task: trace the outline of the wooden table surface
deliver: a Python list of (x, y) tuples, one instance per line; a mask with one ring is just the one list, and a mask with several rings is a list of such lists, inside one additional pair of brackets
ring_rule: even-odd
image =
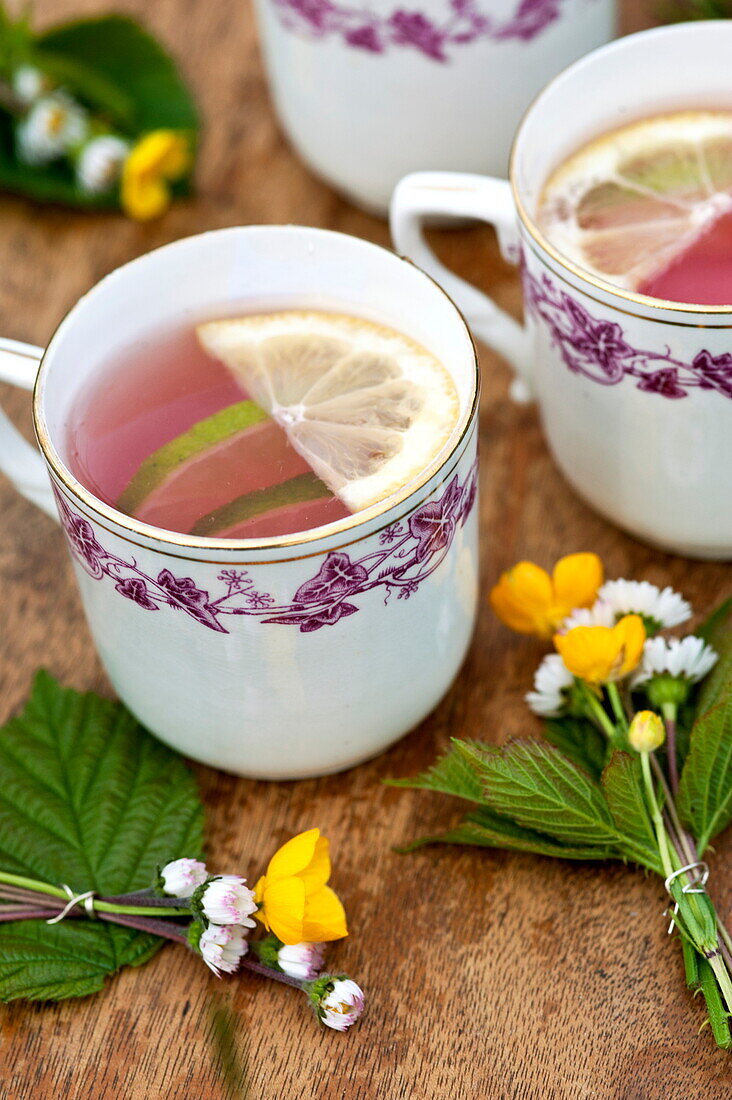
[[(294, 990), (246, 976), (218, 981), (180, 947), (167, 947), (146, 968), (121, 973), (100, 996), (60, 1005), (3, 1008), (0, 1094), (4, 1100), (56, 1098), (210, 1100), (247, 1096), (251, 1100), (421, 1100), (730, 1099), (732, 1063), (699, 1028), (705, 1013), (684, 988), (679, 947), (667, 937), (662, 883), (620, 866), (574, 865), (484, 850), (432, 848), (407, 857), (394, 854), (392, 845), (454, 822), (459, 808), (446, 797), (384, 788), (382, 778), (414, 774), (455, 734), (499, 741), (531, 727), (522, 699), (541, 654), (540, 646), (505, 631), (483, 604), (472, 652), (454, 688), (430, 718), (382, 758), (340, 776), (293, 784), (252, 782), (197, 768), (208, 812), (208, 848), (213, 865), (255, 873), (275, 846), (292, 834), (317, 824), (333, 841), (335, 886), (345, 901), (353, 934), (330, 952), (332, 964), (353, 974), (368, 991), (368, 1010), (359, 1027), (344, 1036), (317, 1028)], [(177, 53), (197, 93), (207, 122), (200, 161), (198, 193), (152, 226), (137, 226), (115, 216), (83, 216), (0, 196), (0, 333), (42, 344), (77, 297), (112, 268), (146, 250), (198, 230), (235, 224), (298, 221), (388, 243), (387, 226), (353, 209), (301, 167), (276, 127), (266, 94), (250, 11), (236, 0), (118, 0), (117, 7), (145, 17)], [(524, 556), (547, 565), (569, 550), (594, 549), (603, 556), (608, 573), (677, 585), (704, 612), (730, 587), (729, 567), (695, 563), (654, 551), (621, 534), (581, 504), (554, 469), (533, 410), (510, 403), (506, 365), (483, 352), (485, 384), (481, 426), (483, 570), (485, 591), (501, 570)], [(1, 483), (0, 571), (3, 624), (0, 633), (0, 720), (17, 711), (39, 664), (76, 688), (109, 690), (89, 639), (59, 528)], [(499, 303), (519, 314), (517, 274), (502, 263), (490, 231), (473, 228), (439, 235), (441, 250), (456, 269), (494, 291)], [(211, 1005), (230, 1005), (247, 1086), (229, 1091), (210, 1039)], [(97, 0), (37, 0), (40, 23), (105, 7)], [(718, 843), (714, 886), (722, 911), (732, 903), (729, 875), (732, 842)], [(0, 396), (21, 424), (28, 425), (28, 396), (2, 388)], [(629, 2), (625, 26), (643, 25), (642, 4)]]

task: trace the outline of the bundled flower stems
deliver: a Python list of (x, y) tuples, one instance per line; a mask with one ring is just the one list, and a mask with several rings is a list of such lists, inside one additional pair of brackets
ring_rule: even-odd
[[(328, 841), (316, 827), (294, 837), (276, 852), (253, 891), (242, 877), (230, 874), (211, 875), (203, 862), (192, 858), (178, 858), (161, 868), (155, 887), (115, 898), (99, 898), (91, 891), (77, 895), (69, 886), (59, 886), (0, 872), (0, 920), (44, 919), (53, 924), (69, 918), (99, 919), (132, 927), (184, 944), (198, 954), (217, 977), (244, 968), (303, 990), (319, 1022), (330, 1028), (343, 1032), (358, 1020), (364, 1008), (364, 993), (347, 975), (322, 973), (325, 944), (348, 935), (343, 905), (328, 884), (331, 868)], [(260, 923), (267, 935), (250, 941), (250, 934)]]
[(626, 860), (662, 876), (669, 899), (669, 930), (680, 938), (688, 984), (705, 997), (712, 1034), (720, 1047), (732, 1048), (729, 1018), (732, 1013), (732, 940), (707, 891), (709, 842), (732, 821), (732, 600), (717, 611), (699, 635), (667, 636), (692, 616), (688, 602), (669, 587), (662, 590), (645, 581), (604, 581), (602, 564), (595, 554), (579, 553), (561, 559), (550, 574), (532, 562), (521, 562), (502, 576), (489, 595), (494, 611), (509, 628), (553, 641), (554, 652), (543, 659), (525, 701), (545, 721), (545, 740), (515, 740), (501, 746), (455, 740), (453, 749), (421, 776), (392, 782), (400, 786), (430, 788), (467, 799), (475, 805), (458, 826), (441, 836), (424, 838), (409, 847), (436, 841), (509, 848), (569, 859)]

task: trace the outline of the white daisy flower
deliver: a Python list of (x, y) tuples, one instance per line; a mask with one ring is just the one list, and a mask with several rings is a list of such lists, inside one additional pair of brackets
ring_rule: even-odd
[(640, 665), (631, 680), (631, 686), (636, 687), (647, 682), (655, 676), (666, 675), (679, 679), (684, 679), (692, 683), (701, 680), (711, 669), (718, 659), (718, 654), (699, 637), (690, 634), (682, 639), (655, 637), (646, 641)]
[(334, 980), (329, 992), (320, 1001), (318, 1015), (324, 1025), (339, 1031), (344, 1031), (355, 1023), (360, 1016), (364, 1008), (365, 998), (363, 991), (353, 980), (340, 978)]
[(35, 102), (16, 130), (17, 153), (20, 159), (29, 165), (43, 165), (58, 158), (83, 142), (87, 134), (88, 124), (86, 112), (66, 93), (59, 91), (42, 97)]
[(94, 137), (84, 145), (76, 162), (76, 178), (80, 189), (87, 194), (102, 194), (110, 190), (120, 179), (122, 167), (130, 149), (130, 144), (121, 138), (110, 134)]
[(211, 923), (219, 925), (243, 925), (250, 928), (255, 928), (255, 922), (249, 918), (257, 908), (253, 892), (246, 885), (246, 879), (233, 875), (222, 875), (210, 880), (200, 898), (202, 912)]
[(50, 90), (50, 81), (42, 71), (33, 66), (27, 65), (21, 65), (14, 72), (12, 78), (12, 90), (17, 100), (25, 106), (28, 106)]
[(620, 579), (606, 582), (599, 590), (598, 598), (610, 608), (615, 619), (634, 613), (639, 615), (651, 626), (657, 630), (668, 629), (687, 621), (691, 616), (692, 610), (688, 602), (678, 593), (668, 586), (662, 590), (647, 581), (632, 581)]
[(203, 960), (216, 975), (220, 977), (220, 972), (231, 973), (235, 972), (248, 949), (245, 930), (238, 925), (219, 926), (212, 924), (201, 933), (198, 946)]
[(603, 626), (610, 627), (615, 625), (615, 614), (612, 608), (599, 598), (592, 607), (575, 609), (563, 622), (559, 632), (563, 634), (579, 626)]
[(525, 699), (529, 707), (534, 713), (543, 717), (558, 717), (566, 707), (566, 692), (573, 684), (574, 678), (565, 665), (559, 653), (545, 656), (535, 673), (534, 682), (534, 690), (526, 694)]
[(172, 897), (186, 898), (191, 897), (196, 888), (204, 883), (209, 875), (204, 863), (192, 858), (181, 858), (167, 864), (160, 870), (164, 893)]
[(289, 976), (301, 981), (311, 980), (316, 977), (323, 965), (324, 959), (324, 944), (303, 942), (293, 945), (283, 945), (278, 952), (278, 962), (283, 972)]

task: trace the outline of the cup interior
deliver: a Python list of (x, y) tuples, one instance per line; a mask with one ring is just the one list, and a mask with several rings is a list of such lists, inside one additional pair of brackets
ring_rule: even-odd
[(514, 143), (511, 176), (522, 216), (532, 222), (533, 235), (543, 238), (534, 221), (543, 185), (555, 167), (589, 141), (607, 132), (648, 116), (685, 109), (730, 109), (732, 105), (732, 84), (730, 80), (730, 57), (732, 53), (732, 22), (721, 20), (678, 24), (628, 36), (596, 50), (568, 68), (544, 89), (526, 114)]
[[(57, 329), (44, 357), (35, 393), (34, 414), (39, 442), (52, 469), (77, 495), (92, 501), (97, 510), (149, 534), (144, 526), (97, 500), (77, 481), (69, 467), (68, 428), (78, 398), (90, 381), (122, 351), (165, 329), (231, 314), (289, 308), (335, 310), (361, 316), (401, 330), (437, 356), (453, 376), (460, 402), (460, 416), (451, 437), (430, 466), (398, 493), (350, 518), (355, 523), (381, 513), (428, 481), (456, 446), (471, 419), (477, 398), (477, 365), (472, 338), (460, 313), (444, 292), (418, 268), (379, 246), (335, 232), (294, 226), (252, 226), (219, 230), (178, 241), (136, 259), (110, 274), (80, 300)], [(189, 542), (208, 545), (231, 541), (190, 537)]]

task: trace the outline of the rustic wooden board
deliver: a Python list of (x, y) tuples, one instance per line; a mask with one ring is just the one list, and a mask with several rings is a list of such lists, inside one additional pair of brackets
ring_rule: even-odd
[[(620, 867), (599, 869), (488, 851), (432, 849), (404, 858), (391, 846), (454, 821), (458, 807), (442, 797), (386, 789), (380, 779), (417, 772), (453, 734), (498, 741), (528, 728), (522, 697), (542, 650), (504, 630), (483, 606), (472, 652), (456, 685), (431, 718), (378, 761), (337, 777), (288, 785), (238, 780), (201, 767), (198, 772), (209, 814), (209, 847), (213, 865), (255, 874), (274, 847), (292, 833), (317, 824), (333, 839), (336, 886), (347, 904), (353, 936), (331, 952), (332, 961), (361, 980), (369, 995), (369, 1010), (358, 1030), (343, 1036), (317, 1029), (294, 991), (245, 977), (217, 982), (193, 956), (168, 947), (147, 968), (122, 974), (98, 997), (59, 1006), (3, 1008), (0, 1094), (8, 1100), (143, 1100), (219, 1100), (234, 1095), (259, 1100), (423, 1100), (606, 1100), (728, 1100), (732, 1092), (730, 1062), (699, 1029), (704, 1013), (684, 989), (679, 948), (667, 938), (662, 884)], [(81, 216), (0, 196), (0, 333), (42, 344), (76, 298), (106, 272), (142, 251), (202, 229), (239, 223), (296, 221), (338, 229), (388, 244), (386, 225), (354, 210), (305, 172), (281, 138), (268, 103), (249, 9), (231, 0), (118, 0), (116, 7), (144, 16), (181, 57), (207, 118), (196, 198), (176, 206), (162, 222), (143, 228), (112, 216)], [(534, 410), (510, 403), (506, 367), (487, 351), (481, 430), (484, 585), (521, 556), (548, 564), (565, 551), (593, 548), (603, 556), (610, 575), (634, 576), (679, 586), (702, 612), (731, 587), (729, 567), (693, 563), (645, 548), (595, 516), (568, 490), (546, 451)], [(39, 664), (78, 688), (108, 689), (88, 637), (59, 530), (3, 483), (0, 487), (0, 568), (3, 626), (0, 632), (0, 720), (19, 707)], [(472, 229), (439, 235), (441, 251), (462, 274), (492, 289), (502, 306), (520, 312), (517, 276), (501, 262), (489, 231)], [(229, 1091), (210, 1041), (211, 1015), (218, 1003), (232, 1008), (248, 1086)], [(43, 22), (107, 6), (99, 0), (37, 0), (37, 17)], [(714, 887), (723, 910), (732, 903), (729, 874), (732, 844), (728, 838), (718, 845)], [(3, 389), (0, 396), (22, 424), (28, 425), (28, 396)], [(642, 4), (628, 0), (628, 26), (643, 24)]]

